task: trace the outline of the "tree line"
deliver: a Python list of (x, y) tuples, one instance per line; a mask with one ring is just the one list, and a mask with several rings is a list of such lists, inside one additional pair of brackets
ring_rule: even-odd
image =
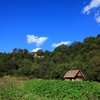
[(96, 37), (90, 36), (91, 37), (86, 37), (83, 42), (78, 42), (76, 41), (72, 43), (73, 44), (67, 46), (63, 44), (55, 48), (52, 52), (47, 50), (43, 51), (44, 50), (39, 50), (36, 52), (29, 52), (28, 49), (26, 49), (14, 48), (11, 53), (5, 53), (7, 52), (2, 53), (1, 51), (0, 56), (0, 77), (5, 76), (3, 75), (21, 76), (26, 76), (30, 78), (34, 78), (53, 79), (64, 79), (63, 77), (65, 73), (69, 70), (75, 69), (79, 69), (83, 72), (85, 76), (85, 80), (99, 81), (100, 83), (100, 35), (99, 33)]

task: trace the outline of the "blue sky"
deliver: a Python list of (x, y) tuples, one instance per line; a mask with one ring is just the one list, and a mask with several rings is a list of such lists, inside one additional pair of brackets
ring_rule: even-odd
[(100, 0), (0, 0), (0, 52), (10, 52), (15, 48), (23, 48), (21, 49), (27, 48), (31, 53), (31, 51), (35, 51), (39, 49), (52, 51), (56, 47), (62, 44), (69, 45), (75, 41), (79, 41), (82, 42), (86, 37), (91, 36), (97, 36), (100, 32)]

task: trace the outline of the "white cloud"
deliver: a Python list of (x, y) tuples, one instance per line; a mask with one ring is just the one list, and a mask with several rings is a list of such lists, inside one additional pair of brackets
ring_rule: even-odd
[(49, 37), (40, 37), (32, 35), (27, 35), (27, 40), (28, 44), (32, 43), (36, 43), (36, 46), (39, 46), (43, 44), (48, 38)]
[(95, 15), (95, 19), (99, 24), (100, 22), (100, 12), (98, 11)]
[[(88, 5), (84, 7), (82, 12), (85, 14), (90, 14), (90, 12), (92, 9), (97, 8), (100, 7), (100, 0), (92, 0), (89, 5)], [(95, 12), (94, 16), (97, 23), (100, 23), (100, 13), (98, 8), (98, 10), (96, 9)]]
[(100, 6), (100, 0), (92, 0), (89, 5), (88, 5), (83, 8), (83, 13), (85, 13), (89, 14), (91, 9), (96, 8)]
[(41, 48), (36, 48), (31, 51), (32, 52), (38, 52), (36, 51), (41, 50)]
[(100, 23), (100, 16), (99, 16), (95, 18), (98, 23)]
[(68, 41), (63, 42), (63, 41), (59, 43), (54, 43), (53, 42), (52, 47), (57, 47), (63, 44), (66, 45), (70, 44), (72, 42)]

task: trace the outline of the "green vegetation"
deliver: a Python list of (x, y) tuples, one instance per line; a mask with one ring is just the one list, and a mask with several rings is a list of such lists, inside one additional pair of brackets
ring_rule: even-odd
[[(85, 81), (87, 82), (83, 81), (85, 82), (69, 82), (57, 80), (46, 80), (42, 81), (31, 81), (26, 83), (24, 87), (25, 91), (29, 94), (31, 94), (31, 93), (41, 98), (41, 97), (43, 98), (44, 97), (51, 100), (99, 100), (100, 96), (100, 88), (98, 84), (93, 82)], [(26, 96), (29, 97), (31, 96)]]
[[(95, 37), (89, 36), (91, 37), (86, 37), (83, 42), (76, 42), (76, 41), (70, 45), (66, 46), (67, 45), (60, 45), (60, 46), (55, 48), (54, 51), (51, 52), (47, 50), (46, 51), (38, 50), (37, 52), (33, 53), (28, 53), (30, 52), (26, 49), (14, 48), (12, 51), (12, 53), (8, 53), (4, 52), (5, 53), (0, 53), (0, 77), (7, 75), (16, 76), (25, 76), (31, 78), (29, 79), (33, 78), (52, 79), (64, 79), (63, 77), (66, 72), (71, 69), (79, 69), (83, 72), (85, 76), (85, 80), (93, 81), (97, 81), (100, 82), (100, 34)], [(37, 56), (34, 56), (34, 54), (37, 54)]]
[(16, 80), (12, 80), (8, 79), (8, 80), (1, 79), (0, 82), (0, 100), (100, 100), (100, 84), (96, 82), (82, 81), (84, 82), (72, 82), (57, 80), (32, 80), (28, 81)]

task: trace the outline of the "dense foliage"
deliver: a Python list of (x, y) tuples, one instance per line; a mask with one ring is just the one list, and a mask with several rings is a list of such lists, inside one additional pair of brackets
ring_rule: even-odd
[(83, 42), (76, 42), (76, 41), (70, 45), (66, 46), (67, 45), (61, 45), (55, 48), (54, 51), (51, 52), (47, 50), (46, 51), (40, 50), (34, 53), (31, 53), (26, 49), (13, 48), (12, 53), (8, 53), (4, 52), (3, 54), (1, 51), (0, 56), (0, 75), (1, 77), (5, 75), (24, 76), (26, 76), (30, 78), (35, 78), (54, 79), (63, 79), (64, 74), (69, 70), (72, 69), (81, 69), (85, 76), (85, 80), (87, 80), (100, 81), (100, 33), (99, 35), (95, 37), (91, 36), (90, 37), (86, 37)]
[[(99, 100), (100, 98), (100, 88), (98, 83), (86, 81), (82, 82), (69, 82), (58, 80), (44, 80), (40, 81), (30, 81), (25, 84), (24, 88), (27, 94), (28, 94), (32, 93), (31, 94), (39, 96), (41, 98), (42, 98), (44, 97), (48, 99), (47, 100), (51, 99), (49, 100)], [(28, 95), (27, 97), (29, 97)]]
[(26, 82), (22, 81), (18, 81), (17, 79), (17, 81), (13, 80), (9, 81), (5, 80), (0, 80), (0, 100), (100, 100), (100, 84), (96, 82), (82, 81), (84, 82), (70, 82), (58, 80), (33, 80)]

